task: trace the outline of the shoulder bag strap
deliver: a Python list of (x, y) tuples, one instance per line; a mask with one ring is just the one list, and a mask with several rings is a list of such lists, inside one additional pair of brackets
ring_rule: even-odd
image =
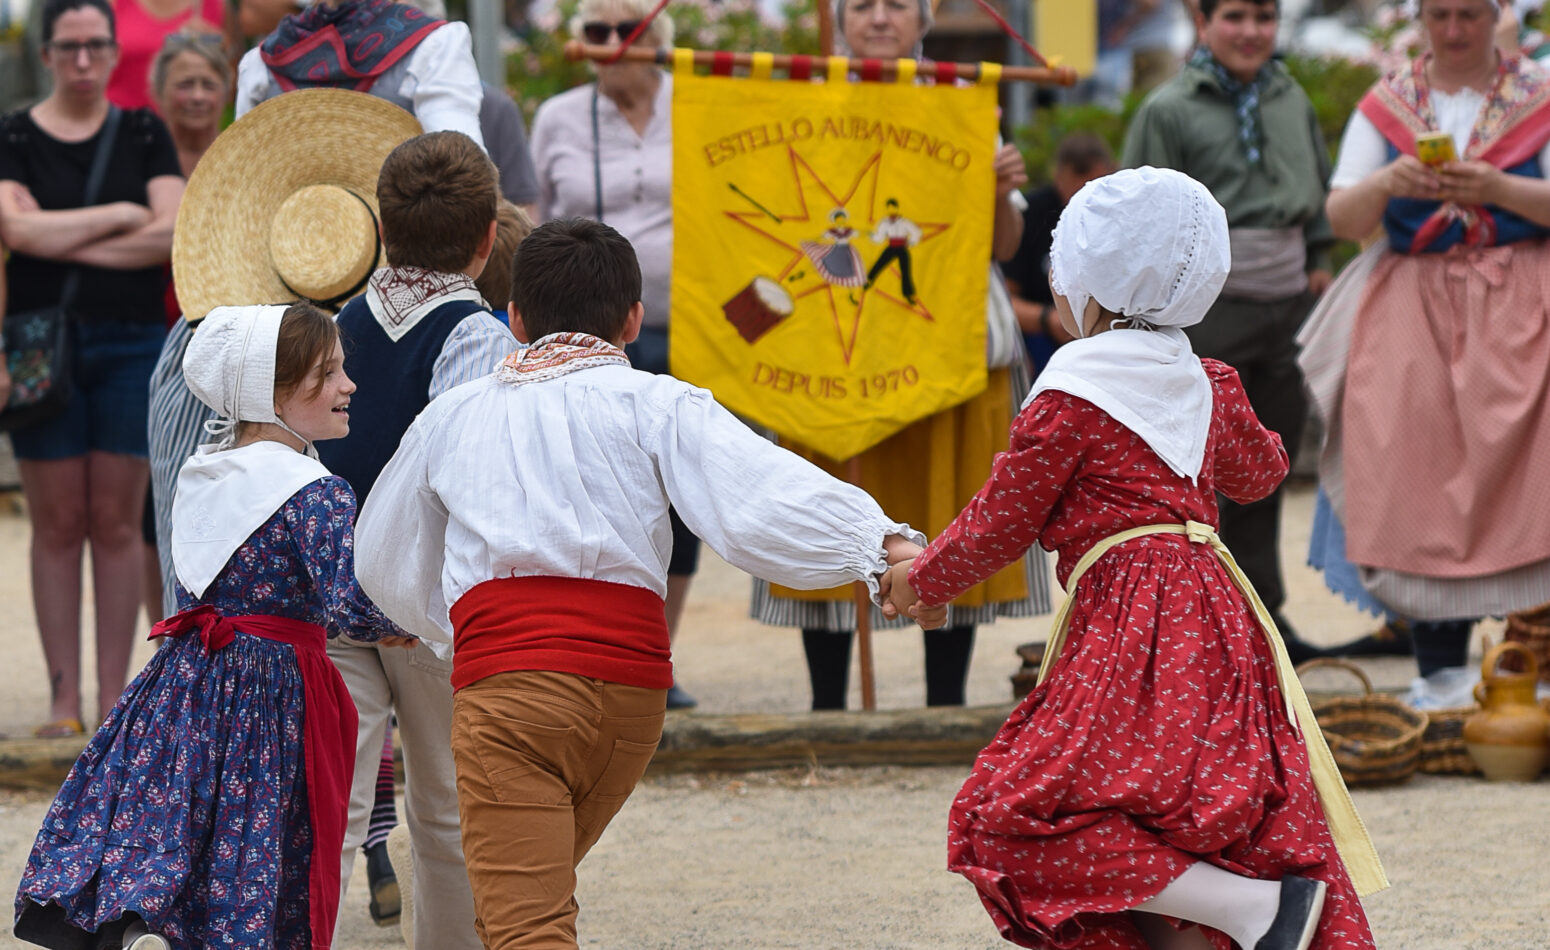
[[(83, 207), (89, 207), (95, 204), (103, 183), (112, 154), (123, 111), (111, 104), (94, 153), (83, 197)], [(59, 307), (66, 309), (72, 304), (79, 289), (81, 270), (78, 266), (70, 269), (62, 289)]]
[(591, 109), (590, 107), (592, 136), (595, 207), (595, 219), (600, 223), (604, 221), (602, 186), (601, 157), (598, 88), (594, 85), (591, 98)]

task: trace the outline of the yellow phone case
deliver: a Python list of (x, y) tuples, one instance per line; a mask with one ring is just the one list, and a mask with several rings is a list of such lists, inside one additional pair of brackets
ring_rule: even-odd
[(1456, 154), (1454, 140), (1451, 134), (1444, 132), (1434, 132), (1418, 135), (1416, 139), (1416, 150), (1418, 159), (1425, 164), (1433, 167), (1456, 160)]

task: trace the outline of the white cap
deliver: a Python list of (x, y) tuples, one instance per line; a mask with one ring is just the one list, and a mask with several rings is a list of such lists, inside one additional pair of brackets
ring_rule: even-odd
[(1215, 301), (1232, 268), (1226, 211), (1202, 184), (1175, 170), (1144, 167), (1121, 171), (1089, 182), (1073, 197), (1059, 219), (1051, 248), (1051, 284), (1056, 293), (1067, 298), (1080, 326), (1089, 299), (1095, 299), (1107, 310), (1151, 327), (1186, 327), (1199, 323)]

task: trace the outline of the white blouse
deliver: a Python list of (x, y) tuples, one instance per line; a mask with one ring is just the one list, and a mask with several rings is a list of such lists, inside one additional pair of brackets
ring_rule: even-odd
[[(424, 131), (457, 131), (466, 134), (484, 149), (484, 144), (479, 117), (484, 94), (472, 52), (471, 37), (467, 24), (450, 20), (426, 35), (404, 61), (403, 78), (397, 89), (372, 90), (376, 94), (402, 105), (407, 103)], [(247, 111), (279, 92), (268, 69), (261, 57), (261, 50), (256, 46), (243, 56), (239, 64), (234, 117), (241, 118)]]
[(424, 639), (444, 659), (453, 651), (449, 607), (479, 583), (498, 578), (539, 575), (595, 579), (641, 587), (663, 596), (672, 540), (667, 507), (672, 504), (690, 529), (728, 562), (755, 575), (791, 587), (815, 590), (863, 580), (876, 596), (876, 576), (886, 568), (882, 539), (896, 533), (923, 545), (923, 535), (889, 519), (870, 496), (755, 434), (700, 388), (621, 365), (583, 369), (554, 380), (513, 385), (489, 376), (453, 389), (434, 401), (420, 414), (371, 490), (356, 527), (356, 574), (363, 588), (392, 620)]
[[(642, 297), (646, 326), (665, 327), (669, 322), (672, 255), (672, 76), (663, 72), (645, 133), (638, 133), (610, 97), (598, 94), (596, 84), (574, 88), (545, 101), (536, 112), (529, 141), (540, 189), (539, 216), (544, 221), (573, 216), (597, 218), (599, 170), (604, 221), (632, 243), (642, 271)], [(594, 150), (592, 113), (594, 95), (597, 107), (599, 149)], [(600, 155), (600, 168), (594, 165), (594, 155)]]

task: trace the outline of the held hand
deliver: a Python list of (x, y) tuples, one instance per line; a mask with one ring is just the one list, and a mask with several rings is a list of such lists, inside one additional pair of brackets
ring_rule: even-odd
[(922, 603), (918, 601), (909, 610), (909, 615), (925, 630), (932, 630), (945, 627), (947, 619), (947, 604), (935, 607), (927, 607)]
[(883, 546), (887, 563), (891, 565), (907, 560), (911, 560), (920, 554), (922, 550), (920, 546), (900, 535), (895, 534), (884, 537)]
[(1407, 155), (1403, 155), (1380, 170), (1383, 191), (1392, 198), (1408, 198), (1426, 200), (1441, 200), (1441, 179), (1437, 172), (1414, 157)]
[(1025, 186), (1029, 180), (1022, 155), (1014, 145), (1004, 145), (997, 151), (993, 165), (996, 176), (996, 200), (1003, 199), (1013, 191), (1018, 190)]
[(1482, 161), (1450, 162), (1440, 167), (1439, 172), (1442, 198), (1462, 205), (1480, 205), (1496, 203), (1503, 172), (1494, 166)]
[(880, 574), (877, 578), (880, 597), (882, 601), (879, 609), (885, 618), (891, 620), (898, 617), (898, 610), (891, 600), (892, 580), (893, 570), (889, 568)]
[(1333, 279), (1332, 274), (1326, 270), (1313, 270), (1308, 273), (1308, 292), (1315, 297), (1321, 297), (1328, 291)]
[(376, 641), (376, 645), (382, 647), (390, 647), (407, 648), (411, 649), (419, 643), (419, 638), (411, 636), (385, 636)]

